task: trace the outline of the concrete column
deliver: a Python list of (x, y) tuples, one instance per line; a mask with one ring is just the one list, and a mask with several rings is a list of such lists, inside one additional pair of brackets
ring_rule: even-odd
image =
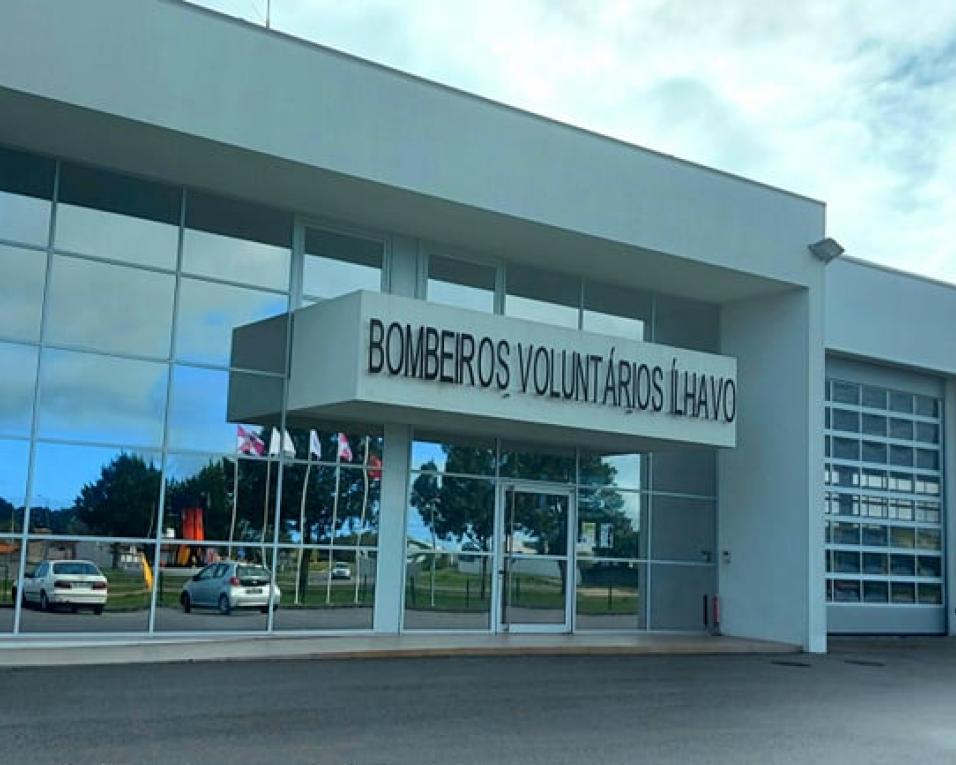
[(947, 377), (945, 384), (945, 395), (943, 409), (942, 455), (943, 461), (943, 519), (946, 549), (946, 554), (944, 574), (947, 582), (944, 596), (947, 609), (947, 630), (949, 635), (956, 635), (956, 377)]
[(418, 288), (419, 276), (418, 272), (419, 258), (418, 239), (393, 235), (391, 243), (391, 253), (389, 283), (391, 293), (407, 297), (418, 297)]
[(724, 305), (721, 318), (721, 352), (738, 358), (737, 447), (721, 451), (718, 458), (719, 546), (728, 556), (719, 555), (722, 630), (725, 634), (798, 644), (810, 652), (826, 651), (826, 620), (824, 582), (823, 481), (823, 392), (825, 379), (823, 332), (823, 271), (818, 284), (809, 289), (799, 289)]
[(385, 424), (383, 466), (374, 619), (374, 631), (378, 633), (398, 633), (400, 629), (404, 581), (405, 551), (405, 530), (410, 458), (411, 429), (407, 426)]

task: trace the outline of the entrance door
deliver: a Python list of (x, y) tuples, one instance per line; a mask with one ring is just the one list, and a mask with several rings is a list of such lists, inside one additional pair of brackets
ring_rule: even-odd
[(574, 587), (570, 540), (571, 517), (573, 510), (573, 492), (565, 487), (543, 487), (539, 484), (505, 483), (500, 489), (497, 524), (497, 570), (495, 620), (496, 630), (502, 632), (569, 632), (571, 628), (571, 610)]

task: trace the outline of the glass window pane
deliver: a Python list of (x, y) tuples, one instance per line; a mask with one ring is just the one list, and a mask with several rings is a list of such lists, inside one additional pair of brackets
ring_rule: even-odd
[(411, 548), (406, 555), (404, 630), (431, 630), (442, 629), (465, 630), (488, 630), (490, 626), (491, 592), (491, 576), (494, 566), (491, 555), (451, 555), (435, 554)]
[[(146, 632), (149, 613), (155, 545), (76, 539), (55, 541), (33, 536), (29, 541), (27, 551), (27, 570), (41, 575), (25, 579), (22, 588), (26, 606), (21, 612), (21, 632), (30, 633)], [(41, 569), (40, 564), (45, 561), (49, 564)]]
[(849, 545), (859, 545), (860, 541), (860, 528), (859, 524), (851, 523), (835, 522), (832, 526), (832, 539), (834, 544)]
[(892, 527), (890, 530), (890, 543), (892, 547), (907, 548), (913, 548), (915, 545), (915, 529), (908, 527)]
[(922, 528), (917, 530), (916, 537), (916, 548), (923, 550), (941, 550), (941, 533), (940, 529)]
[(0, 378), (0, 434), (26, 436), (30, 435), (37, 368), (38, 348), (31, 346), (0, 342), (0, 370), (4, 370)]
[(941, 558), (936, 556), (921, 556), (917, 556), (917, 575), (928, 577), (941, 577)]
[(91, 168), (63, 164), (61, 172), (54, 244), (59, 249), (161, 268), (174, 269), (176, 264), (181, 197), (179, 189)]
[(612, 285), (584, 281), (583, 330), (597, 333), (625, 337), (643, 341), (651, 316), (651, 297), (645, 293)]
[(835, 550), (832, 551), (833, 559), (833, 571), (840, 573), (860, 573), (860, 553), (855, 551)]
[(879, 415), (863, 414), (862, 419), (862, 430), (864, 434), (885, 437), (887, 433), (887, 421), (886, 417)]
[(381, 484), (381, 469), (375, 468), (364, 471), (360, 468), (340, 467), (338, 471), (333, 466), (297, 463), (285, 465), (283, 475), (282, 519), (279, 538), (282, 543), (328, 544), (331, 540), (335, 526), (335, 545), (352, 546), (375, 546), (377, 542)]
[(859, 516), (860, 512), (860, 497), (855, 495), (843, 494), (835, 494), (835, 512), (840, 515), (851, 516)]
[(908, 473), (890, 472), (888, 482), (890, 491), (897, 491), (903, 493), (912, 493), (914, 490), (913, 478), (912, 474)]
[(904, 413), (912, 413), (913, 409), (913, 395), (901, 393), (890, 390), (889, 397), (889, 410)]
[(860, 459), (860, 442), (856, 440), (835, 437), (833, 440), (833, 456), (837, 459), (851, 460), (856, 461)]
[(884, 603), (888, 602), (888, 583), (884, 581), (863, 581), (863, 601), (869, 603)]
[(287, 248), (201, 231), (187, 229), (184, 233), (182, 272), (197, 275), (217, 278), (285, 291), (289, 290), (289, 272), (292, 252)]
[(915, 557), (912, 555), (892, 554), (890, 557), (890, 566), (891, 574), (895, 576), (915, 576)]
[(250, 289), (183, 278), (180, 284), (180, 296), (176, 335), (176, 354), (179, 359), (225, 366), (229, 365), (232, 346), (232, 335), (234, 328), (287, 312), (288, 298), (284, 295), (257, 291)]
[(175, 276), (108, 264), (97, 263), (66, 256), (54, 256), (48, 302), (46, 342), (85, 346), (97, 350), (168, 358), (169, 354), (175, 283)]
[(887, 448), (886, 444), (881, 442), (863, 441), (862, 446), (862, 460), (866, 462), (886, 464), (887, 460)]
[(635, 492), (624, 492), (613, 489), (581, 490), (578, 495), (578, 515), (577, 554), (583, 557), (622, 558), (647, 558), (647, 505), (643, 495)]
[(10, 534), (19, 532), (22, 528), (29, 455), (29, 442), (16, 440), (0, 440), (0, 534)]
[(273, 460), (197, 455), (170, 454), (167, 458), (165, 508), (163, 536), (194, 542), (210, 541), (217, 542), (270, 545), (273, 539), (278, 471), (278, 463)]
[(833, 602), (860, 602), (860, 582), (855, 580), (833, 580)]
[(886, 575), (889, 571), (888, 556), (881, 553), (863, 553), (863, 573), (870, 575)]
[(916, 440), (924, 443), (935, 444), (939, 444), (939, 426), (933, 424), (922, 422), (916, 422)]
[(406, 539), (409, 550), (441, 550), (451, 552), (487, 552), (492, 550), (494, 527), (495, 486), (494, 481), (430, 473), (412, 474), (409, 504), (406, 520)]
[(913, 425), (912, 421), (895, 418), (890, 418), (889, 423), (889, 434), (891, 438), (906, 440), (913, 440)]
[(832, 381), (832, 400), (836, 403), (858, 405), (860, 401), (860, 386), (855, 384), (838, 381)]
[(911, 583), (892, 582), (891, 587), (891, 599), (892, 603), (907, 604), (915, 603), (914, 591), (915, 585)]
[(676, 560), (709, 563), (715, 562), (716, 533), (715, 507), (713, 502), (663, 496), (655, 496), (652, 501), (652, 516), (653, 532), (651, 536), (651, 557), (657, 560)]
[[(272, 558), (272, 550), (258, 545), (226, 546), (170, 543), (161, 545), (155, 626), (158, 631), (261, 631), (266, 629), (270, 594), (281, 602), (284, 594), (274, 590), (270, 593)], [(228, 591), (229, 579), (236, 574), (238, 566), (254, 570), (245, 576), (254, 583), (241, 594)]]
[(505, 312), (508, 316), (577, 329), (578, 325), (580, 296), (580, 281), (575, 277), (523, 266), (509, 266), (507, 272), (507, 294)]
[(864, 524), (862, 528), (863, 539), (861, 543), (865, 546), (886, 546), (888, 542), (887, 531), (887, 526), (872, 524)]
[(881, 388), (876, 388), (864, 385), (862, 389), (862, 406), (877, 409), (886, 409), (886, 398), (887, 392)]
[(630, 562), (589, 560), (579, 562), (576, 592), (576, 630), (629, 630), (645, 628), (646, 565)]
[(919, 583), (917, 588), (918, 592), (919, 603), (929, 605), (938, 605), (942, 604), (942, 588), (940, 584), (924, 583)]
[(52, 160), (0, 147), (0, 239), (44, 246), (48, 244), (52, 192), (56, 164)]
[(599, 454), (582, 451), (579, 456), (579, 483), (593, 485), (605, 485), (631, 489), (640, 489), (645, 482), (644, 478), (645, 462), (640, 453), (622, 454)]
[(303, 276), (303, 293), (314, 297), (331, 298), (358, 290), (380, 291), (381, 287), (381, 274), (384, 256), (384, 246), (382, 242), (308, 227), (305, 234), (305, 254)]
[(939, 452), (934, 450), (916, 449), (916, 467), (927, 470), (940, 470), (939, 457)]
[(700, 448), (688, 447), (671, 451), (656, 451), (651, 456), (652, 487), (654, 491), (697, 495), (712, 497), (716, 495), (717, 450), (709, 447)]
[(921, 502), (916, 502), (916, 514), (915, 519), (920, 522), (936, 523), (940, 523), (940, 507), (937, 503)]
[(0, 244), (0, 272), (4, 277), (0, 282), (0, 312), (4, 318), (0, 326), (0, 336), (14, 340), (35, 341), (39, 340), (41, 316), (47, 256), (45, 252), (14, 247)]
[(840, 409), (833, 409), (832, 414), (832, 425), (833, 429), (851, 432), (859, 432), (860, 428), (860, 416), (859, 412)]
[(157, 447), (161, 445), (167, 382), (167, 368), (165, 364), (118, 358), (86, 353), (48, 349), (43, 352), (39, 409), (39, 433), (44, 437), (107, 443)]
[[(176, 365), (173, 372), (173, 382), (169, 428), (169, 444), (171, 449), (228, 454), (236, 452), (244, 438), (251, 444), (245, 453), (262, 453), (268, 450), (271, 440), (271, 428), (278, 427), (281, 420), (282, 379), (258, 374), (229, 372)], [(254, 420), (255, 424), (231, 413), (229, 407), (230, 385), (233, 390), (243, 389), (246, 398), (258, 400), (261, 419)], [(258, 441), (258, 449), (254, 446), (253, 441)]]
[(718, 306), (704, 302), (664, 295), (657, 295), (655, 299), (653, 338), (655, 342), (680, 347), (710, 352), (720, 352), (720, 312)]
[(161, 477), (161, 461), (159, 453), (57, 444), (41, 443), (37, 446), (30, 524), (32, 532), (105, 536), (146, 537), (155, 536)]
[(306, 548), (280, 548), (277, 567), (278, 586), (282, 594), (282, 607), (275, 614), (275, 630), (359, 630), (372, 628), (375, 593), (376, 553), (370, 550), (333, 550), (304, 547)]
[(412, 457), (411, 466), (413, 470), (439, 471), (475, 475), (494, 476), (496, 472), (496, 445), (493, 439), (466, 438), (416, 431), (412, 447)]
[(913, 501), (909, 500), (890, 499), (888, 502), (888, 518), (903, 521), (910, 521), (914, 520), (914, 505)]
[(887, 486), (887, 474), (885, 470), (880, 470), (872, 468), (863, 468), (861, 472), (861, 485), (867, 488), (879, 490), (885, 490)]
[(859, 486), (860, 480), (859, 468), (842, 465), (832, 464), (828, 466), (828, 475), (830, 484), (843, 487), (854, 487)]
[(704, 611), (704, 597), (707, 596), (709, 606), (716, 588), (715, 571), (713, 566), (699, 566), (655, 564), (651, 568), (651, 579), (653, 583), (650, 589), (650, 628), (656, 630), (684, 630), (699, 631), (705, 628)]
[(912, 448), (894, 445), (890, 444), (890, 464), (901, 466), (913, 466), (914, 462), (914, 453)]
[(569, 447), (563, 449), (559, 447), (507, 442), (501, 442), (501, 454), (500, 475), (504, 477), (567, 483), (574, 482), (576, 458), (574, 449)]
[(918, 395), (915, 398), (916, 410), (916, 414), (929, 417), (939, 417), (939, 412), (938, 401), (934, 398)]
[(214, 277), (286, 291), (289, 287), (289, 273), (293, 227), (291, 214), (253, 204), (192, 191), (188, 191), (186, 205), (186, 228), (183, 247), (183, 270), (188, 273)]
[(496, 269), (491, 266), (430, 254), (427, 296), (429, 301), (490, 313), (494, 312), (495, 283)]

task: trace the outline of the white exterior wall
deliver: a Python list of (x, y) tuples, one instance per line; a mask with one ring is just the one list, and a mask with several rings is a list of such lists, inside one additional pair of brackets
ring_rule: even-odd
[(737, 357), (740, 388), (737, 447), (718, 454), (719, 573), (722, 631), (727, 635), (755, 637), (799, 644), (811, 652), (826, 651), (822, 501), (823, 497), (823, 402), (824, 356), (822, 342), (822, 288), (811, 290), (799, 290), (724, 306), (722, 314), (722, 352)]

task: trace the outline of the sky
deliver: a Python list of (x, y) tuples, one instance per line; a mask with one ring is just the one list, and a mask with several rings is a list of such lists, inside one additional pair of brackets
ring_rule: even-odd
[[(520, 108), (668, 154), (826, 201), (828, 231), (852, 256), (956, 283), (956, 3), (943, 0), (786, 0), (702, 2), (695, 0), (413, 0), (271, 0), (271, 25), (275, 29)], [(267, 0), (195, 0), (200, 5), (264, 24)]]

